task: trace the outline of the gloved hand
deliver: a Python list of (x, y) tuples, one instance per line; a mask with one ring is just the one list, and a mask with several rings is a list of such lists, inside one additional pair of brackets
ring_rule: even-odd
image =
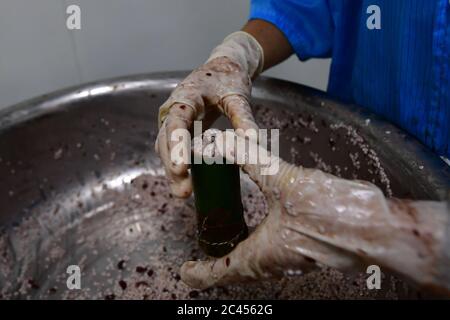
[[(293, 275), (307, 272), (322, 264), (344, 271), (365, 271), (368, 265), (376, 264), (384, 271), (391, 271), (420, 285), (438, 288), (450, 293), (450, 212), (445, 202), (386, 199), (378, 187), (366, 182), (345, 180), (318, 170), (297, 167), (268, 154), (269, 159), (260, 159), (259, 163), (273, 163), (279, 160), (279, 172), (275, 175), (269, 176), (261, 175), (261, 165), (247, 164), (241, 167), (258, 185), (266, 197), (269, 213), (266, 218), (250, 236), (225, 257), (211, 261), (186, 262), (181, 269), (181, 276), (184, 282), (193, 287), (199, 288), (278, 277), (288, 274)], [(231, 161), (238, 151), (229, 149), (243, 146), (242, 142), (232, 145), (227, 144), (225, 150), (220, 144), (223, 138), (214, 140), (216, 151)], [(233, 135), (232, 139), (243, 139), (227, 131), (221, 135)]]
[(160, 108), (159, 115), (159, 124), (160, 128), (155, 147), (162, 160), (174, 195), (181, 197), (188, 197), (192, 190), (191, 182), (188, 172), (188, 164), (177, 162), (171, 159), (171, 151), (179, 141), (171, 141), (171, 134), (176, 129), (190, 129), (194, 120), (204, 120), (203, 127), (207, 127), (222, 113), (228, 117), (235, 129), (240, 128), (244, 130), (251, 128), (257, 128), (249, 104), (249, 100), (251, 92), (251, 82), (263, 69), (263, 51), (260, 45), (250, 34), (241, 31), (232, 34), (225, 39), (222, 44), (215, 48), (205, 64), (192, 72), (189, 76), (178, 85), (169, 98)]

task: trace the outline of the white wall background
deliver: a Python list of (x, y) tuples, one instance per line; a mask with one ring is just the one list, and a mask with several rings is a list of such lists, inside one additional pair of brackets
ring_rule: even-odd
[[(105, 78), (145, 72), (192, 69), (202, 63), (208, 56), (210, 50), (228, 34), (241, 28), (247, 19), (249, 8), (249, 0), (0, 0), (0, 107), (5, 106), (68, 86)], [(326, 89), (330, 60), (312, 60), (303, 64), (293, 57), (284, 63), (267, 72), (267, 75), (302, 83), (320, 89)], [(66, 25), (66, 7), (74, 3), (81, 7), (81, 30), (67, 30)]]

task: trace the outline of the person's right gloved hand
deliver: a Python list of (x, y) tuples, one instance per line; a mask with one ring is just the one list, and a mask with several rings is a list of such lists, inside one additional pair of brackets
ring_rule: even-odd
[(234, 128), (246, 130), (250, 128), (257, 129), (249, 104), (251, 89), (251, 82), (263, 69), (263, 51), (260, 45), (250, 34), (241, 31), (232, 34), (225, 39), (222, 44), (215, 48), (205, 64), (192, 72), (188, 77), (181, 82), (171, 94), (168, 100), (160, 107), (159, 116), (159, 131), (155, 147), (157, 152), (161, 158), (174, 195), (180, 197), (188, 197), (192, 191), (192, 186), (188, 171), (188, 164), (177, 161), (172, 157), (172, 150), (179, 140), (172, 141), (172, 132), (176, 129), (184, 129), (189, 130), (195, 120), (202, 120), (204, 129), (222, 113), (229, 118)]
[[(247, 148), (243, 138), (230, 132), (221, 132), (210, 142), (216, 148), (213, 153), (234, 163), (237, 154), (247, 154), (247, 150), (257, 150), (259, 164), (246, 163), (241, 167), (258, 185), (266, 198), (268, 206), (268, 216), (247, 239), (239, 244), (231, 253), (217, 260), (186, 262), (181, 269), (181, 278), (190, 286), (203, 289), (212, 286), (261, 280), (290, 274), (295, 275), (307, 272), (321, 264), (344, 271), (365, 271), (368, 265), (376, 264), (384, 271), (393, 272), (421, 286), (437, 289), (450, 295), (450, 212), (446, 202), (387, 199), (378, 187), (368, 182), (347, 180), (313, 169), (298, 167), (269, 154), (260, 146)], [(273, 175), (262, 175), (263, 164), (273, 165), (279, 163), (279, 171)], [(223, 149), (224, 136), (228, 136)], [(240, 142), (228, 143), (235, 140)]]

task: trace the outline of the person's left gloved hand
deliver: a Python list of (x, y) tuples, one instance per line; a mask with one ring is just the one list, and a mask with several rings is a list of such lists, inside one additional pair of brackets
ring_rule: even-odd
[[(345, 271), (358, 271), (371, 264), (376, 264), (423, 286), (432, 286), (450, 293), (450, 250), (449, 213), (445, 202), (415, 201), (392, 199), (388, 200), (376, 186), (366, 182), (345, 180), (315, 169), (308, 169), (291, 165), (269, 154), (269, 162), (279, 161), (279, 172), (274, 176), (261, 175), (261, 166), (246, 164), (242, 168), (259, 186), (266, 197), (269, 210), (268, 216), (248, 239), (241, 243), (228, 255), (220, 259), (207, 261), (188, 261), (181, 267), (181, 278), (190, 286), (199, 288), (278, 277), (288, 274), (300, 274), (315, 268), (319, 263)], [(217, 143), (224, 140), (215, 138), (216, 150), (232, 162), (237, 151), (223, 150)], [(233, 139), (243, 139), (228, 132), (222, 135), (233, 135)]]

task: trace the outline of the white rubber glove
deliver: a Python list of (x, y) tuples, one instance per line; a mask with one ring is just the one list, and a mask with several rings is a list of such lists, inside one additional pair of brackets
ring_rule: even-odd
[[(380, 189), (367, 182), (345, 180), (318, 170), (299, 167), (290, 164), (269, 155), (272, 161), (279, 161), (279, 173), (272, 176), (262, 176), (259, 165), (245, 165), (241, 168), (257, 183), (267, 199), (269, 214), (248, 239), (241, 243), (228, 255), (218, 260), (187, 262), (181, 267), (181, 278), (190, 286), (200, 288), (239, 282), (259, 280), (306, 272), (322, 264), (345, 271), (365, 271), (368, 265), (375, 264), (385, 271), (390, 271), (423, 286), (450, 292), (450, 239), (449, 208), (445, 202), (386, 199)], [(232, 162), (236, 150), (231, 151), (228, 144), (225, 152), (217, 145), (221, 139), (215, 138), (216, 151)], [(243, 139), (228, 132), (221, 135), (234, 135), (234, 139)]]
[(244, 130), (251, 128), (257, 129), (249, 104), (252, 80), (261, 72), (264, 64), (263, 59), (263, 50), (257, 41), (248, 33), (240, 31), (228, 36), (221, 45), (215, 48), (205, 64), (192, 72), (189, 76), (178, 85), (169, 98), (160, 108), (159, 115), (159, 124), (160, 128), (155, 147), (162, 160), (174, 195), (181, 197), (188, 197), (191, 193), (192, 187), (187, 164), (174, 163), (171, 157), (171, 150), (178, 141), (171, 141), (171, 133), (176, 129), (190, 129), (194, 120), (204, 120), (204, 128), (211, 124), (221, 112), (228, 117), (235, 129), (240, 128)]

